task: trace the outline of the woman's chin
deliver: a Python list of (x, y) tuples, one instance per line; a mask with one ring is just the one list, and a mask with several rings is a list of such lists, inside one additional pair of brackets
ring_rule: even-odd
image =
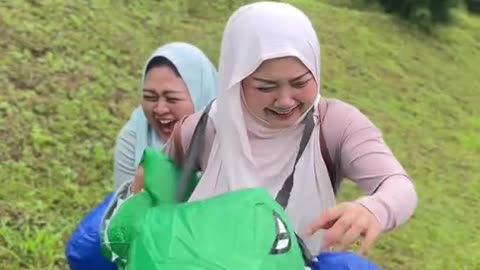
[(161, 138), (164, 142), (168, 141), (172, 134), (171, 132), (160, 132), (160, 136)]
[(274, 129), (281, 129), (288, 128), (294, 126), (296, 121), (292, 121), (288, 120), (290, 121), (274, 121), (270, 122), (270, 127)]
[(164, 143), (167, 141), (168, 141), (172, 134), (172, 132), (168, 131), (166, 131), (163, 129), (157, 126), (154, 127), (155, 132)]

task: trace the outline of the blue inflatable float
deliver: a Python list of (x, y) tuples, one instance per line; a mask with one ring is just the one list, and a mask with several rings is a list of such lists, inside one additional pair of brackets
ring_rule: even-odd
[(318, 261), (313, 266), (312, 270), (379, 270), (381, 269), (369, 261), (365, 258), (351, 252), (326, 252), (320, 254), (317, 258)]
[(100, 244), (101, 238), (101, 223), (104, 215), (109, 205), (115, 194), (113, 192), (107, 197), (83, 219), (74, 232), (69, 240), (65, 251), (67, 262), (71, 270), (115, 270), (117, 269), (116, 265), (106, 260), (101, 254), (101, 248)]

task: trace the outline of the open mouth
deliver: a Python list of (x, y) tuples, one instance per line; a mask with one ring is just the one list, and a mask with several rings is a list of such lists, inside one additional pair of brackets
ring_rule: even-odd
[(160, 132), (166, 135), (170, 135), (173, 131), (174, 126), (177, 121), (172, 119), (159, 119), (157, 121)]

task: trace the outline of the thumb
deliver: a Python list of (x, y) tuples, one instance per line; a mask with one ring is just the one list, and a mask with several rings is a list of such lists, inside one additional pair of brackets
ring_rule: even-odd
[(137, 173), (134, 178), (134, 180), (130, 188), (132, 193), (135, 194), (139, 192), (143, 189), (144, 185), (144, 170), (142, 166), (141, 165), (138, 169)]

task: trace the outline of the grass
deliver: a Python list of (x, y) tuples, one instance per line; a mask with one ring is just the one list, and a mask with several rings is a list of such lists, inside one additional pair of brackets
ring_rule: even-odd
[[(68, 237), (83, 216), (110, 192), (112, 184), (112, 150), (117, 133), (139, 100), (139, 79), (144, 61), (155, 48), (166, 42), (180, 40), (195, 43), (216, 63), (223, 28), (230, 13), (245, 1), (224, 0), (209, 4), (205, 1), (92, 1), (77, 3), (56, 0), (42, 1), (29, 0), (0, 4), (0, 141), (0, 174), (3, 178), (0, 190), (0, 265), (6, 269), (66, 269), (63, 250)], [(480, 204), (480, 75), (480, 18), (456, 10), (453, 25), (440, 28), (428, 35), (393, 17), (380, 12), (378, 8), (352, 1), (328, 1), (296, 0), (291, 2), (304, 10), (312, 19), (322, 44), (322, 95), (343, 99), (359, 107), (382, 129), (386, 140), (414, 180), (419, 196), (419, 204), (415, 215), (407, 225), (381, 238), (369, 257), (385, 269), (405, 270), (479, 269), (480, 247), (480, 219), (476, 212)], [(341, 199), (353, 198), (359, 192), (347, 181)]]

